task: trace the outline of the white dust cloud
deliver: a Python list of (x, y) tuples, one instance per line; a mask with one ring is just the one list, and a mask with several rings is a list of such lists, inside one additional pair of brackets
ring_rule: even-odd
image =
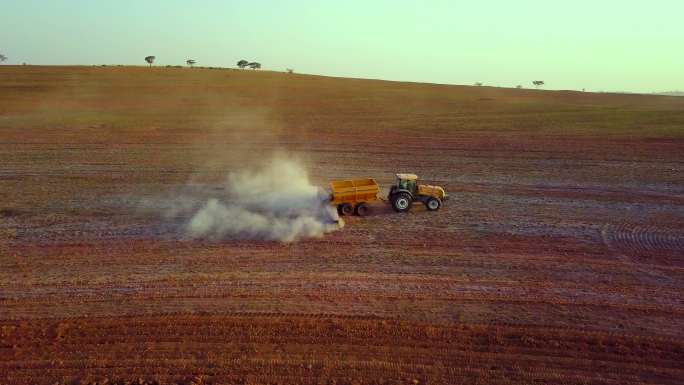
[(328, 196), (326, 192), (310, 182), (308, 174), (302, 164), (294, 160), (282, 157), (276, 157), (266, 165), (253, 169), (229, 174), (221, 192), (209, 197), (191, 217), (186, 226), (186, 233), (193, 238), (226, 239), (252, 239), (291, 242), (304, 238), (320, 237), (329, 232), (339, 229), (343, 224), (336, 211), (328, 202)]

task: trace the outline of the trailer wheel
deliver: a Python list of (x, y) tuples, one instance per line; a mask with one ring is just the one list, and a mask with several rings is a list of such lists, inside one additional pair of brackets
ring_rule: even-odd
[(368, 206), (364, 203), (360, 203), (355, 207), (355, 211), (356, 215), (361, 216), (365, 216), (367, 215), (369, 210)]
[(441, 202), (438, 198), (432, 197), (430, 197), (425, 203), (426, 208), (430, 211), (435, 211), (439, 210), (441, 206)]
[(350, 215), (352, 214), (354, 210), (352, 205), (348, 203), (344, 203), (339, 206), (339, 210), (341, 215)]
[(402, 192), (392, 196), (391, 201), (393, 207), (395, 211), (400, 212), (406, 212), (410, 209), (412, 201), (412, 197), (407, 193)]

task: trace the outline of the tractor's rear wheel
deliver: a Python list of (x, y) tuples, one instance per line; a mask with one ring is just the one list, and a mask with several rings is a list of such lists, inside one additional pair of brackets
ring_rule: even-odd
[(398, 193), (392, 196), (391, 201), (393, 207), (396, 212), (406, 212), (410, 209), (412, 201), (412, 197), (407, 193)]
[(436, 211), (440, 209), (441, 205), (441, 200), (435, 197), (429, 197), (426, 202), (425, 200), (425, 205), (428, 210), (431, 211)]
[(354, 209), (352, 205), (348, 203), (345, 203), (338, 206), (339, 213), (342, 215), (350, 215), (353, 213)]
[(367, 215), (369, 210), (368, 206), (364, 203), (360, 203), (355, 207), (355, 211), (356, 215), (361, 216), (365, 216)]

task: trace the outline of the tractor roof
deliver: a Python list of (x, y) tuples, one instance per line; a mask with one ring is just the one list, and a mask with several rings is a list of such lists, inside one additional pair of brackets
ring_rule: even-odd
[(418, 178), (418, 176), (414, 174), (399, 173), (395, 175), (400, 179), (411, 180), (417, 180)]

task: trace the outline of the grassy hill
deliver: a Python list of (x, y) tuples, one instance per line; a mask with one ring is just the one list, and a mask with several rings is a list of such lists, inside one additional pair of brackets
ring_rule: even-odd
[(554, 135), (635, 135), (651, 137), (674, 136), (681, 137), (684, 123), (684, 102), (677, 97), (526, 90), (365, 80), (229, 69), (118, 67), (65, 67), (1, 66), (0, 71), (0, 112), (5, 135), (15, 126), (43, 128), (47, 122), (67, 128), (79, 128), (100, 124), (116, 130), (139, 129), (147, 125), (163, 125), (164, 129), (187, 128), (187, 124), (197, 124), (196, 128), (229, 124), (233, 114), (243, 111), (270, 119), (285, 129), (298, 132), (343, 131), (352, 134), (372, 133), (389, 129), (412, 136), (430, 133), (476, 132), (495, 132)]

